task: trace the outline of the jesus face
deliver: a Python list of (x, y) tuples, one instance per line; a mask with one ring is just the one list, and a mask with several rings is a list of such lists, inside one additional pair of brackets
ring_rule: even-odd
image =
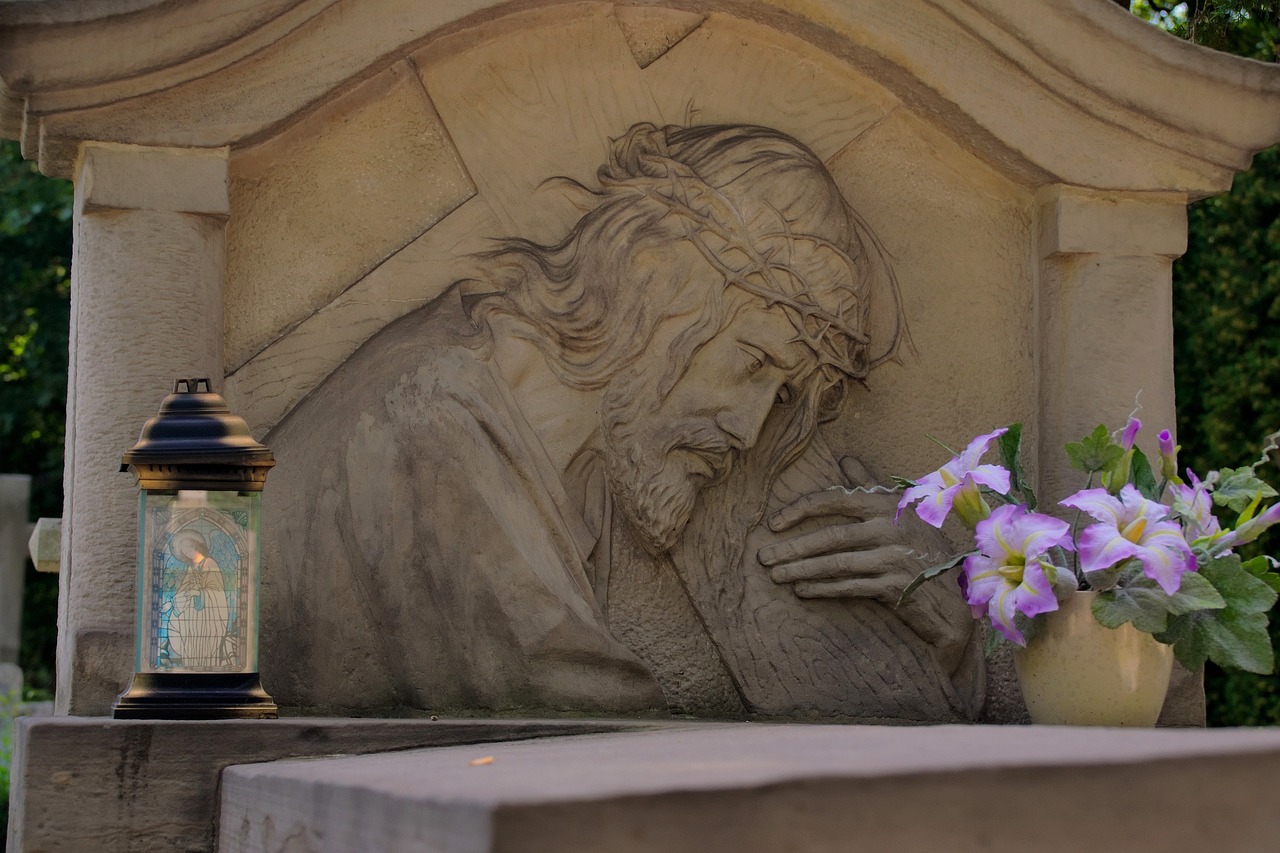
[(663, 553), (674, 545), (691, 516), (698, 492), (726, 477), (737, 457), (754, 446), (772, 408), (798, 399), (806, 379), (814, 372), (815, 359), (807, 347), (793, 340), (797, 332), (780, 310), (767, 310), (762, 301), (752, 298), (720, 332), (695, 352), (687, 368), (665, 397), (658, 394), (658, 379), (666, 368), (664, 343), (681, 330), (661, 329), (646, 357), (609, 383), (604, 396), (606, 466), (614, 498), (650, 553)]

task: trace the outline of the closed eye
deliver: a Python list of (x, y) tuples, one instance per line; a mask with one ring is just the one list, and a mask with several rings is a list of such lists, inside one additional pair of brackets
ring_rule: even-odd
[(743, 355), (745, 372), (749, 375), (757, 372), (772, 361), (768, 354), (762, 350), (749, 344), (739, 342), (738, 346)]

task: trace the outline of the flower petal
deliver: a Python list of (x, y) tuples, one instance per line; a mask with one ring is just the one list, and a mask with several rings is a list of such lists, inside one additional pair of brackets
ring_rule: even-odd
[(1122, 514), (1123, 522), (1127, 524), (1140, 517), (1151, 523), (1163, 521), (1169, 514), (1169, 508), (1155, 501), (1149, 500), (1144, 496), (1131, 484), (1127, 484), (1121, 489), (1119, 497), (1124, 508)]
[(1010, 488), (1011, 480), (1010, 472), (1002, 466), (988, 464), (978, 466), (968, 473), (968, 478), (978, 485), (985, 486), (1002, 495), (1008, 494)]
[(1115, 525), (1100, 523), (1086, 528), (1078, 537), (1081, 569), (1086, 572), (1093, 572), (1111, 567), (1122, 561), (1138, 554), (1138, 546), (1121, 536)]
[(1099, 488), (1079, 491), (1058, 503), (1063, 506), (1080, 510), (1093, 517), (1096, 521), (1118, 526), (1123, 515), (1124, 508), (1120, 501), (1108, 493), (1106, 489)]
[(954, 486), (937, 492), (923, 498), (916, 508), (917, 515), (925, 522), (936, 528), (941, 528), (952, 508), (959, 486)]
[(1130, 417), (1121, 437), (1120, 444), (1126, 451), (1133, 447), (1137, 434), (1141, 428), (1142, 424), (1137, 418)]
[(1166, 594), (1173, 595), (1180, 588), (1182, 576), (1186, 571), (1196, 571), (1196, 561), (1193, 553), (1183, 537), (1179, 526), (1171, 522), (1163, 529), (1149, 532), (1136, 554), (1143, 566), (1144, 574), (1156, 582)]
[(1008, 431), (1007, 426), (986, 434), (975, 437), (958, 457), (963, 471), (969, 471), (976, 467), (979, 460), (985, 453), (994, 440)]
[[(1003, 588), (1009, 586), (1008, 581), (997, 572), (998, 564), (981, 554), (976, 554), (965, 559), (962, 571), (966, 601), (972, 606), (980, 606), (984, 608), (987, 602)], [(981, 616), (981, 610), (977, 615)]]
[(1029, 564), (1055, 546), (1063, 547), (1068, 550), (1073, 550), (1070, 533), (1070, 526), (1065, 522), (1040, 513), (1023, 512), (1016, 522), (1016, 537), (1020, 544), (1020, 550)]
[(1013, 589), (1009, 588), (991, 599), (988, 610), (993, 627), (1007, 639), (1020, 646), (1026, 646), (1026, 640), (1016, 626), (1014, 620), (1017, 598)]
[(1229, 532), (1224, 538), (1229, 546), (1233, 547), (1251, 542), (1258, 538), (1265, 530), (1280, 522), (1280, 502), (1273, 505), (1263, 512)]
[(910, 504), (935, 494), (944, 487), (941, 476), (935, 471), (923, 477), (912, 486), (906, 489), (898, 505), (895, 517), (895, 524), (900, 518), (901, 514)]
[(1031, 617), (1058, 609), (1059, 605), (1051, 585), (1040, 564), (1032, 563), (1026, 566), (1023, 576), (1023, 580), (1017, 591), (1017, 609), (1026, 615)]

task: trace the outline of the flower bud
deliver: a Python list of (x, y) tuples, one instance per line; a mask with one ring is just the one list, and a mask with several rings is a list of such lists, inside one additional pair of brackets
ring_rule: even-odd
[(1170, 430), (1166, 429), (1157, 434), (1161, 467), (1161, 477), (1170, 483), (1179, 484), (1183, 482), (1177, 472), (1177, 466), (1176, 455), (1181, 446), (1176, 446), (1172, 439)]

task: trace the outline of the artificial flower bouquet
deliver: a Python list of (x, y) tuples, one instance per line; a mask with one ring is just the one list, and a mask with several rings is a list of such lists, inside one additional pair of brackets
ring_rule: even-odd
[[(1244, 561), (1236, 551), (1280, 520), (1280, 502), (1265, 506), (1278, 493), (1255, 475), (1267, 456), (1250, 466), (1212, 471), (1202, 479), (1188, 469), (1184, 481), (1177, 472), (1176, 450), (1168, 430), (1159, 433), (1159, 472), (1133, 443), (1142, 424), (1133, 417), (1117, 436), (1102, 426), (1064, 449), (1072, 467), (1084, 475), (1086, 487), (1058, 503), (1074, 513), (1072, 523), (1037, 512), (1036, 498), (1020, 466), (1021, 425), (1016, 424), (978, 437), (941, 468), (916, 481), (897, 479), (904, 491), (897, 514), (911, 507), (923, 521), (939, 529), (953, 512), (973, 533), (975, 547), (921, 573), (903, 593), (904, 598), (922, 583), (960, 565), (958, 584), (975, 617), (991, 619), (991, 639), (1025, 646), (1036, 630), (1037, 616), (1058, 609), (1060, 600), (1075, 590), (1096, 590), (1092, 611), (1098, 622), (1111, 629), (1128, 622), (1173, 648), (1176, 659), (1193, 672), (1209, 659), (1220, 665), (1265, 674), (1273, 671), (1275, 662), (1268, 631), (1268, 615), (1280, 591), (1280, 563), (1266, 554)], [(1232, 527), (1223, 528), (1211, 510), (1215, 504), (1237, 515)], [(982, 464), (981, 459), (995, 444), (1002, 464)], [(1276, 436), (1271, 436), (1267, 450), (1276, 448)]]

